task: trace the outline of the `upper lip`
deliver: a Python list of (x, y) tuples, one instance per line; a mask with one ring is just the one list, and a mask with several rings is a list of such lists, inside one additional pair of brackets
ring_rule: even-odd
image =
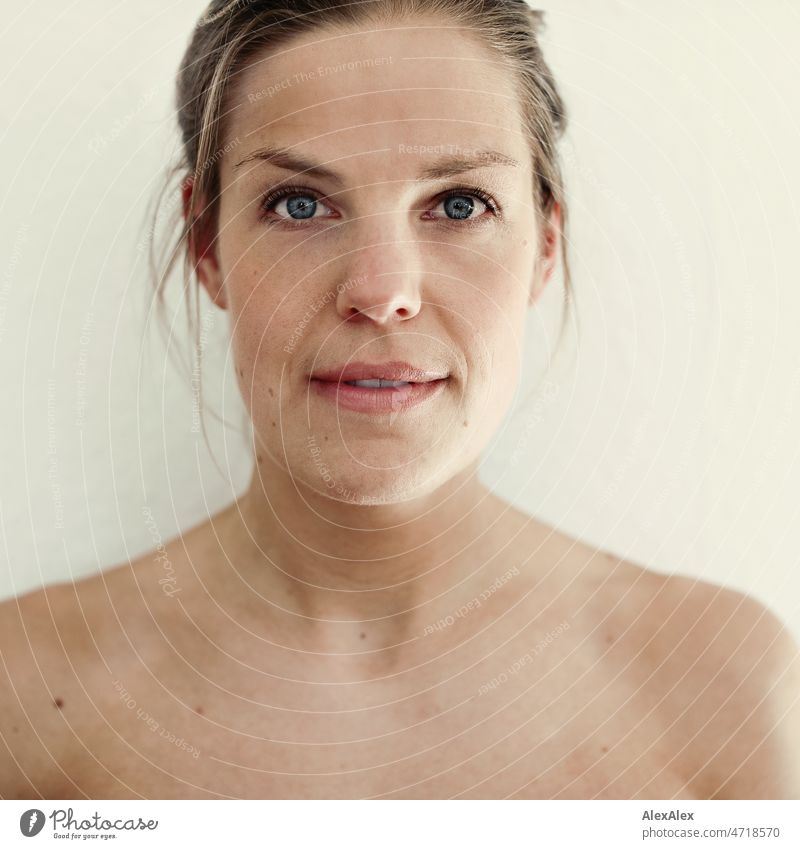
[(450, 374), (438, 369), (424, 369), (405, 362), (396, 362), (378, 363), (354, 362), (346, 365), (325, 369), (316, 370), (310, 376), (310, 380), (319, 380), (333, 382), (346, 382), (378, 379), (398, 382), (425, 383), (448, 378)]

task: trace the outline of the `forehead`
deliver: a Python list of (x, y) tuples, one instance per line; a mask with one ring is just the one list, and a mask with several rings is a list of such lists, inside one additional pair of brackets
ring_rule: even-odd
[[(271, 55), (253, 58), (231, 91), (226, 137), (237, 141), (237, 155), (265, 145), (294, 146), (297, 152), (327, 152), (341, 172), (353, 168), (360, 178), (369, 176), (370, 168), (377, 168), (384, 180), (387, 158), (399, 172), (420, 171), (420, 160), (440, 158), (443, 152), (497, 151), (525, 165), (530, 156), (514, 76), (474, 33), (437, 20), (417, 19), (408, 22), (367, 29), (316, 29), (287, 43)], [(222, 167), (232, 169), (230, 156)]]

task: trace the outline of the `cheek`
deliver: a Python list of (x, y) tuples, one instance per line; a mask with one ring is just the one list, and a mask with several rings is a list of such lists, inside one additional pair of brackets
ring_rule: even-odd
[(509, 250), (507, 254), (501, 256), (494, 262), (483, 267), (481, 276), (475, 278), (477, 283), (469, 292), (470, 309), (469, 318), (475, 335), (480, 338), (484, 347), (491, 350), (498, 361), (502, 359), (509, 363), (519, 355), (528, 311), (530, 286), (534, 259), (531, 253)]
[(260, 280), (254, 285), (232, 286), (229, 302), (231, 329), (231, 345), (239, 388), (246, 407), (263, 438), (288, 426), (286, 417), (289, 410), (305, 410), (308, 389), (304, 376), (311, 368), (324, 334), (319, 326), (323, 320), (323, 312), (314, 309), (314, 299), (300, 286), (279, 288), (268, 280)]
[(479, 377), (478, 383), (483, 386), (484, 397), (480, 401), (487, 419), (493, 422), (502, 417), (513, 399), (522, 369), (531, 275), (534, 261), (534, 253), (520, 239), (520, 245), (515, 245), (486, 272), (485, 283), (476, 294), (470, 311), (471, 335), (470, 356), (473, 375)]
[(266, 279), (250, 282), (248, 274), (246, 279), (230, 280), (228, 303), (229, 307), (232, 355), (234, 359), (237, 379), (245, 402), (251, 412), (260, 407), (276, 405), (281, 391), (281, 375), (285, 372), (284, 365), (290, 360), (290, 354), (284, 351), (288, 330), (295, 320), (295, 313), (290, 301), (281, 301), (281, 295), (274, 291), (270, 291)]
[(475, 339), (473, 368), (480, 376), (479, 384), (483, 387), (484, 396), (482, 400), (485, 416), (493, 421), (503, 416), (514, 395), (521, 372), (522, 348), (524, 337), (524, 314), (522, 325), (519, 320), (521, 308), (514, 312), (498, 311), (487, 313)]
[(287, 252), (277, 239), (259, 238), (251, 232), (237, 229), (232, 225), (222, 248), (230, 326), (232, 355), (240, 391), (252, 419), (267, 431), (285, 421), (280, 409), (290, 404), (303, 403), (307, 388), (302, 378), (313, 363), (315, 343), (319, 343), (325, 311), (333, 309), (329, 299), (323, 309), (319, 307), (314, 284), (319, 285), (319, 275), (308, 277), (314, 266), (308, 251)]

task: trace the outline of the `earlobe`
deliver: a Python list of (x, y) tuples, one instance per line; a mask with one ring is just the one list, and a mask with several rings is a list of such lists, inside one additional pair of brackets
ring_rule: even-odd
[(192, 210), (194, 180), (192, 176), (188, 176), (181, 185), (183, 215), (186, 222), (192, 216), (194, 224), (189, 231), (187, 242), (188, 255), (193, 269), (200, 283), (206, 290), (212, 301), (221, 309), (228, 309), (224, 290), (223, 279), (217, 258), (215, 241), (203, 225), (203, 217)]
[(188, 175), (183, 181), (181, 185), (182, 207), (184, 221), (190, 216), (192, 192), (193, 194), (194, 179), (193, 175)]
[(215, 252), (208, 249), (195, 264), (195, 272), (200, 282), (206, 290), (214, 304), (224, 311), (228, 306), (223, 283), (223, 278), (219, 268)]
[(534, 305), (538, 300), (555, 272), (560, 241), (561, 221), (561, 210), (558, 203), (554, 203), (540, 240), (539, 253), (535, 262), (533, 278), (531, 285), (529, 297), (529, 305)]

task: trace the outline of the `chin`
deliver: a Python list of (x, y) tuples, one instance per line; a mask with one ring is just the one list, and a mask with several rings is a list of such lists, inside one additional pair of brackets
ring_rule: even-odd
[[(302, 475), (294, 474), (295, 478), (321, 495), (344, 503), (367, 506), (398, 504), (424, 496), (437, 489), (449, 476), (441, 467), (437, 469), (425, 462), (407, 463), (398, 469), (386, 468), (393, 464), (384, 456), (371, 461), (362, 455), (357, 458), (349, 457), (341, 463), (303, 469)], [(378, 462), (382, 462), (382, 467), (377, 467)]]

